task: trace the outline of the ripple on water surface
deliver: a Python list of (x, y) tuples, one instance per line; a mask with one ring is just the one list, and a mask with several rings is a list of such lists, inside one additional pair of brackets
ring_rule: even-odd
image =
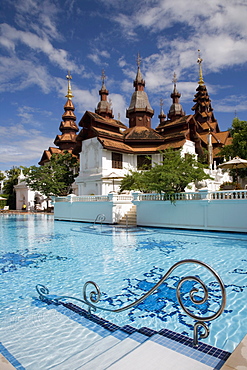
[[(105, 233), (85, 232), (85, 228), (91, 225), (78, 226), (78, 223), (62, 222), (51, 222), (51, 219), (35, 217), (30, 220), (12, 222), (3, 229), (3, 241), (0, 252), (0, 263), (1, 313), (2, 327), (11, 326), (10, 334), (4, 336), (7, 343), (11, 344), (15, 330), (20, 330), (17, 343), (11, 350), (21, 353), (24, 341), (27, 348), (37, 348), (40, 353), (43, 345), (48, 356), (47, 342), (57, 351), (57, 338), (66, 338), (70, 352), (74, 344), (74, 340), (65, 333), (67, 326), (62, 323), (65, 316), (61, 314), (52, 316), (53, 310), (46, 305), (39, 308), (36, 303), (37, 294), (35, 288), (36, 284), (44, 284), (50, 289), (51, 293), (72, 295), (81, 298), (83, 285), (88, 280), (93, 280), (99, 285), (103, 294), (101, 304), (113, 308), (126, 304), (143, 295), (177, 261), (190, 258), (200, 260), (212, 266), (220, 275), (226, 285), (227, 295), (226, 311), (210, 325), (211, 334), (206, 342), (231, 351), (245, 334), (247, 311), (246, 305), (247, 299), (247, 260), (246, 255), (247, 237), (239, 234), (235, 235), (220, 233), (193, 232), (142, 228), (140, 232), (116, 232), (107, 226)], [(102, 315), (120, 325), (128, 324), (139, 327), (147, 326), (157, 330), (165, 328), (192, 335), (191, 328), (194, 322), (184, 314), (178, 305), (176, 297), (176, 285), (181, 276), (201, 273), (201, 270), (192, 265), (177, 268), (160, 290), (140, 306), (119, 314), (102, 313)], [(45, 338), (46, 342), (41, 344), (33, 340), (34, 346), (29, 341), (27, 331), (19, 323), (25, 323), (29, 329), (28, 322), (35, 322), (38, 326), (37, 333)], [(50, 319), (61, 315), (61, 323), (56, 328), (51, 324)], [(79, 329), (72, 328), (75, 341), (80, 338)], [(48, 336), (54, 339), (49, 343)], [(208, 282), (208, 277), (203, 275)]]

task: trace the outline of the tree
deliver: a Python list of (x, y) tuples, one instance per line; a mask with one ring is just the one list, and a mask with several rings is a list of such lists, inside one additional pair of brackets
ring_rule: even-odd
[(6, 176), (5, 176), (3, 172), (0, 171), (0, 181), (4, 180)]
[(153, 192), (162, 193), (164, 192), (170, 194), (184, 191), (185, 187), (192, 182), (200, 181), (209, 177), (204, 171), (205, 166), (197, 161), (193, 156), (188, 154), (184, 157), (181, 157), (181, 150), (168, 149), (163, 152), (163, 160), (161, 164), (155, 164), (150, 170), (136, 171), (131, 171), (130, 174), (126, 175), (122, 181), (120, 190), (138, 190), (144, 192)]
[(6, 171), (7, 177), (8, 178), (4, 181), (3, 192), (3, 193), (7, 195), (7, 205), (8, 203), (10, 209), (15, 209), (16, 207), (16, 195), (14, 187), (18, 182), (18, 176), (20, 175), (21, 171), (21, 169), (17, 167), (12, 167), (11, 169)]
[(68, 152), (65, 152), (60, 154), (53, 154), (50, 159), (50, 161), (39, 167), (35, 166), (31, 166), (24, 172), (26, 177), (25, 180), (27, 184), (32, 190), (41, 192), (43, 194), (48, 198), (53, 195), (58, 196), (67, 195), (71, 190), (71, 186), (74, 180), (77, 175), (78, 165), (78, 159)]
[[(231, 158), (238, 156), (243, 159), (247, 159), (247, 121), (240, 121), (238, 117), (234, 118), (232, 123), (232, 127), (229, 129), (232, 137), (232, 142), (230, 145), (226, 145), (222, 148), (220, 152), (220, 156), (224, 157), (225, 156), (228, 160), (231, 156)], [(243, 177), (247, 176), (247, 170), (243, 169), (239, 169), (238, 172), (238, 176)], [(233, 170), (233, 174), (234, 174), (236, 178), (236, 170)]]

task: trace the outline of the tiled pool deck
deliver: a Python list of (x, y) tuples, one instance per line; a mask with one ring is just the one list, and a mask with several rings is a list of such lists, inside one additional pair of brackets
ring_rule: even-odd
[[(205, 370), (216, 369), (228, 370), (232, 369), (241, 370), (247, 369), (247, 335), (231, 355), (230, 353), (225, 351), (200, 342), (197, 348), (193, 348), (193, 340), (188, 337), (174, 332), (167, 329), (163, 329), (158, 332), (145, 327), (138, 329), (128, 325), (120, 327), (93, 314), (92, 313), (89, 319), (87, 311), (71, 303), (63, 303), (54, 307), (57, 311), (73, 320), (91, 326), (90, 322), (96, 324), (98, 332), (107, 331), (109, 335), (105, 335), (101, 343), (96, 343), (83, 350), (60, 364), (50, 366), (49, 368), (60, 370), (70, 369), (71, 370), (81, 369), (98, 370), (102, 369), (121, 370), (131, 369), (154, 370), (164, 369), (167, 370)], [(26, 369), (1, 345), (0, 370)]]

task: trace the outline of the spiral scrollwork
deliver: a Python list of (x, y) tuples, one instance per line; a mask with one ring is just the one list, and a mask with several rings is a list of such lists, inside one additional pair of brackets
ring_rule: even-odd
[(216, 312), (209, 316), (203, 317), (196, 315), (190, 312), (184, 305), (181, 298), (181, 290), (182, 284), (186, 281), (193, 281), (200, 284), (203, 291), (203, 298), (201, 299), (195, 298), (194, 295), (199, 292), (199, 288), (193, 287), (189, 293), (190, 299), (195, 305), (199, 305), (205, 303), (208, 299), (208, 290), (206, 286), (200, 278), (193, 276), (189, 276), (181, 279), (178, 284), (176, 294), (180, 305), (187, 315), (196, 320), (201, 321), (199, 322), (206, 321), (211, 321), (215, 319), (223, 312), (226, 302), (226, 295), (224, 285), (220, 277), (211, 267), (204, 263), (195, 260), (191, 260), (192, 263), (195, 263), (205, 267), (212, 273), (218, 282), (221, 289), (222, 300), (221, 304), (219, 308)]
[[(99, 302), (101, 295), (100, 289), (96, 283), (92, 281), (88, 281), (84, 284), (83, 291), (83, 298), (86, 304), (88, 304), (88, 310), (90, 314), (93, 310), (94, 312), (96, 311), (96, 307), (93, 305)], [(90, 284), (91, 285), (96, 289), (89, 292), (89, 299), (88, 301), (87, 294), (87, 288)]]
[[(207, 325), (204, 321), (211, 321), (217, 318), (224, 310), (226, 303), (226, 294), (224, 285), (218, 274), (207, 264), (197, 260), (187, 259), (175, 263), (166, 273), (150, 290), (137, 300), (123, 307), (116, 309), (112, 309), (101, 307), (96, 305), (100, 300), (101, 294), (99, 286), (94, 281), (87, 281), (83, 287), (83, 300), (75, 297), (63, 296), (48, 299), (49, 291), (44, 285), (38, 284), (36, 288), (41, 300), (49, 300), (59, 305), (59, 300), (72, 299), (81, 302), (87, 305), (89, 314), (93, 311), (100, 310), (118, 313), (129, 309), (137, 305), (143, 301), (149, 296), (156, 291), (159, 287), (179, 265), (190, 263), (196, 264), (204, 267), (212, 273), (220, 286), (222, 296), (221, 299), (221, 303), (219, 309), (214, 313), (209, 316), (203, 317), (194, 314), (187, 309), (183, 303), (181, 295), (181, 289), (183, 284), (187, 281), (192, 281), (199, 284), (204, 296), (201, 298), (194, 296), (199, 293), (199, 289), (195, 287), (192, 288), (189, 293), (189, 297), (193, 304), (198, 305), (205, 303), (209, 297), (208, 289), (204, 283), (199, 277), (191, 276), (183, 277), (179, 282), (177, 286), (176, 293), (178, 301), (181, 307), (188, 316), (197, 321), (194, 325), (194, 345), (196, 346), (198, 342), (198, 337), (199, 333), (198, 329), (200, 326), (204, 328), (204, 333), (200, 335), (200, 338), (206, 338), (209, 334), (209, 329)], [(91, 289), (88, 294), (87, 289), (91, 285)]]
[(37, 284), (36, 287), (36, 289), (39, 295), (40, 300), (41, 299), (45, 296), (49, 294), (49, 292), (48, 287), (47, 289), (44, 285), (40, 284)]
[(104, 214), (100, 214), (97, 219), (97, 221), (101, 222), (105, 221), (106, 217)]
[[(210, 331), (206, 323), (205, 322), (201, 322), (197, 321), (194, 325), (193, 336), (193, 345), (197, 347), (198, 345), (198, 335), (200, 339), (204, 339), (207, 338), (210, 332)], [(203, 327), (204, 329), (204, 333), (200, 334), (200, 337), (198, 331), (199, 327)]]

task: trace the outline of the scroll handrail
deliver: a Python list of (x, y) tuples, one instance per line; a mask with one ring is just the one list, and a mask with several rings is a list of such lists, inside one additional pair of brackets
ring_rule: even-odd
[[(181, 279), (178, 284), (176, 290), (176, 296), (181, 307), (188, 316), (195, 320), (197, 320), (194, 325), (194, 346), (198, 346), (198, 328), (201, 326), (205, 330), (199, 337), (200, 339), (205, 338), (209, 335), (209, 329), (205, 321), (211, 321), (219, 317), (224, 310), (226, 303), (226, 291), (223, 282), (218, 274), (215, 270), (205, 263), (194, 259), (185, 259), (174, 264), (158, 282), (146, 293), (141, 297), (133, 302), (123, 307), (116, 309), (111, 309), (95, 305), (100, 301), (101, 293), (98, 285), (92, 281), (87, 281), (83, 287), (83, 299), (69, 296), (50, 296), (49, 291), (45, 286), (40, 284), (35, 286), (41, 300), (59, 304), (59, 301), (67, 299), (72, 299), (87, 305), (89, 314), (93, 311), (100, 310), (118, 313), (129, 309), (139, 304), (154, 292), (168, 277), (177, 267), (186, 263), (193, 263), (204, 267), (212, 273), (218, 282), (220, 287), (222, 296), (220, 306), (218, 310), (210, 316), (204, 317), (199, 316), (192, 313), (185, 307), (182, 301), (180, 289), (185, 281), (193, 281), (199, 283), (202, 287), (204, 296), (200, 299), (194, 297), (195, 293), (198, 293), (199, 289), (194, 287), (190, 290), (189, 295), (192, 302), (197, 305), (205, 303), (208, 298), (208, 289), (201, 279), (195, 276), (188, 276)], [(87, 287), (92, 285), (95, 290), (91, 290), (88, 298), (87, 291)]]
[(95, 219), (94, 224), (95, 227), (95, 224), (98, 220), (101, 224), (102, 226), (102, 222), (105, 221), (106, 217), (104, 214), (98, 214)]

